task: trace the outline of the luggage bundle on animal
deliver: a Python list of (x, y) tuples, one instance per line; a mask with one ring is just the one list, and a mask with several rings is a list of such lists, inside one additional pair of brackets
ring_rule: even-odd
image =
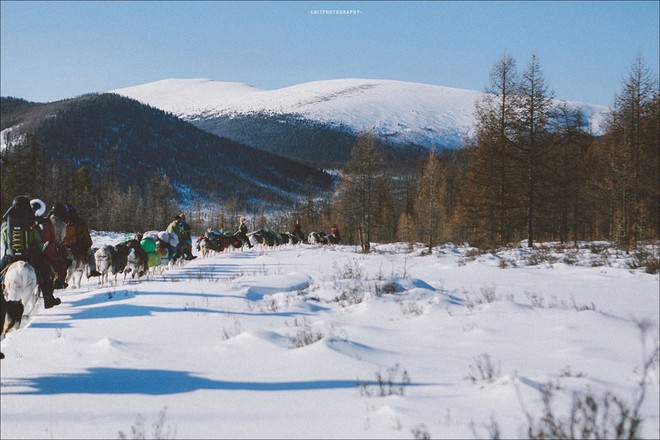
[(204, 237), (207, 241), (209, 249), (220, 252), (224, 250), (231, 245), (234, 240), (234, 238), (232, 234), (226, 231), (209, 230), (205, 233)]
[(217, 241), (221, 240), (222, 237), (226, 237), (232, 235), (228, 232), (224, 231), (210, 230), (205, 233), (205, 237), (210, 240), (213, 241)]
[(161, 265), (162, 257), (163, 257), (160, 252), (154, 251), (152, 252), (147, 252), (147, 266), (148, 268), (157, 267)]
[(179, 242), (179, 238), (176, 234), (176, 233), (164, 231), (160, 231), (159, 233), (158, 231), (158, 239), (166, 243), (175, 248), (178, 246)]
[(152, 237), (145, 237), (140, 241), (140, 245), (143, 251), (148, 254), (148, 253), (152, 253), (156, 251), (156, 240)]
[(143, 246), (143, 250), (148, 253), (149, 252), (155, 252), (168, 247), (169, 246), (176, 248), (179, 243), (179, 239), (176, 233), (172, 233), (165, 231), (149, 231), (144, 233), (142, 241), (146, 240), (150, 240), (154, 243), (153, 247), (149, 242), (148, 249)]

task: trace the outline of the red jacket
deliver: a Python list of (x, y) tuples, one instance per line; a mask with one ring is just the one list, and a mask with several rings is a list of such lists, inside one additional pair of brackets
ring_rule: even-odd
[(68, 222), (66, 229), (66, 234), (63, 241), (64, 245), (72, 250), (71, 251), (85, 253), (92, 245), (92, 241), (87, 224), (84, 221), (80, 220), (75, 222)]
[(44, 253), (48, 260), (53, 261), (60, 261), (67, 256), (62, 254), (62, 249), (60, 249), (56, 243), (56, 231), (54, 226), (50, 219), (42, 217), (37, 219), (45, 248), (43, 249)]

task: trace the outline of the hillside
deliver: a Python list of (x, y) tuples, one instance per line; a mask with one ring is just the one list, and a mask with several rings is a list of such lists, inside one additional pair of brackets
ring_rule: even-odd
[(319, 190), (329, 188), (332, 178), (317, 169), (210, 134), (166, 112), (115, 94), (92, 94), (68, 100), (45, 104), (30, 103), (12, 98), (2, 98), (2, 149), (21, 142), (27, 134), (35, 134), (52, 162), (75, 169), (85, 166), (95, 179), (110, 174), (118, 178), (120, 185), (142, 185), (151, 178), (166, 174), (183, 197), (191, 193), (207, 199), (224, 200), (234, 196), (249, 204), (259, 204), (267, 201), (272, 205), (289, 203), (292, 197), (299, 193), (309, 180)]
[[(207, 131), (268, 151), (314, 163), (335, 160), (341, 162), (346, 159), (358, 133), (371, 129), (383, 146), (387, 147), (389, 158), (397, 160), (420, 157), (430, 148), (455, 149), (462, 147), (465, 139), (474, 135), (474, 105), (484, 94), (480, 92), (425, 84), (386, 80), (346, 79), (310, 82), (276, 90), (262, 90), (245, 84), (214, 81), (207, 79), (167, 79), (151, 83), (119, 89), (113, 91), (172, 113)], [(594, 134), (602, 134), (604, 118), (609, 108), (571, 101), (570, 106), (582, 109)]]

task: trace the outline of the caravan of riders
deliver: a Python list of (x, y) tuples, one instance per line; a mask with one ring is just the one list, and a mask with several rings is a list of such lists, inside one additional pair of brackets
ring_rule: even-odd
[[(140, 277), (153, 267), (172, 264), (181, 260), (191, 260), (198, 257), (192, 254), (192, 229), (183, 213), (173, 218), (164, 231), (150, 231), (139, 233), (114, 246), (106, 245), (98, 249), (92, 248), (93, 243), (88, 225), (71, 203), (54, 203), (49, 211), (41, 199), (22, 195), (16, 197), (2, 218), (0, 256), (0, 271), (2, 296), (2, 318), (12, 305), (5, 288), (8, 281), (5, 275), (12, 264), (19, 261), (27, 263), (43, 298), (44, 308), (51, 308), (60, 304), (61, 300), (54, 295), (55, 290), (67, 288), (75, 272), (86, 273), (88, 278), (101, 276), (100, 280), (106, 279), (109, 269), (114, 275), (131, 273), (132, 278)], [(197, 238), (195, 248), (207, 257), (210, 251), (220, 252), (232, 248), (275, 246), (288, 243), (335, 244), (339, 242), (339, 231), (334, 224), (329, 235), (313, 232), (305, 237), (298, 219), (289, 232), (279, 233), (265, 227), (249, 233), (245, 217), (241, 217), (237, 231), (233, 233), (209, 228), (204, 235)], [(106, 258), (111, 264), (105, 264)]]

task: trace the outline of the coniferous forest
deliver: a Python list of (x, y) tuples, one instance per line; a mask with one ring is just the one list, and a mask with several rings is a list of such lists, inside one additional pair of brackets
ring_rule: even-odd
[[(592, 136), (582, 114), (557, 103), (535, 55), (522, 67), (510, 56), (503, 56), (490, 71), (485, 97), (475, 107), (477, 118), (476, 137), (459, 150), (431, 150), (425, 159), (403, 163), (384, 151), (381, 144), (370, 132), (358, 136), (334, 186), (327, 179), (304, 169), (305, 184), (289, 188), (295, 197), (275, 197), (264, 203), (246, 203), (251, 198), (233, 190), (181, 204), (179, 184), (183, 176), (195, 177), (195, 167), (183, 170), (177, 176), (158, 171), (135, 181), (123, 179), (122, 174), (136, 172), (118, 155), (116, 145), (99, 145), (99, 151), (89, 153), (108, 156), (103, 169), (96, 169), (88, 163), (71, 164), (55, 158), (43, 133), (28, 133), (20, 145), (2, 151), (2, 211), (6, 210), (15, 195), (24, 194), (42, 198), (50, 205), (56, 201), (73, 203), (94, 230), (134, 231), (165, 228), (171, 217), (184, 209), (197, 235), (211, 227), (227, 230), (236, 228), (239, 215), (247, 216), (252, 229), (263, 227), (284, 231), (299, 219), (305, 231), (327, 231), (334, 222), (339, 226), (344, 242), (358, 245), (367, 253), (371, 242), (424, 242), (429, 248), (444, 242), (469, 243), (483, 249), (525, 241), (527, 245), (551, 240), (569, 245), (578, 241), (609, 240), (626, 249), (660, 238), (660, 100), (657, 81), (640, 57), (627, 71), (619, 91), (613, 91), (612, 113), (604, 136)], [(19, 100), (3, 100), (2, 129), (15, 125), (4, 114), (35, 111), (34, 104)], [(286, 186), (284, 178), (273, 185)], [(143, 142), (150, 143), (148, 132)]]

